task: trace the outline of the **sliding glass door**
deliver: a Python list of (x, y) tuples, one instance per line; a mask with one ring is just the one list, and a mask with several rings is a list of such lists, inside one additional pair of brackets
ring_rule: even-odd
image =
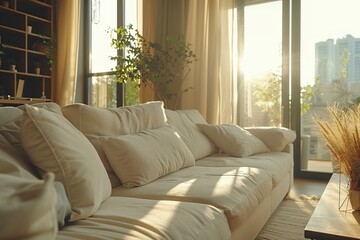
[(301, 0), (300, 43), (300, 81), (301, 97), (300, 101), (301, 125), (300, 129), (302, 153), (300, 166), (301, 170), (300, 173), (306, 174), (306, 172), (323, 173), (329, 173), (333, 171), (333, 163), (331, 155), (323, 141), (318, 128), (314, 120), (317, 117), (328, 118), (327, 107), (336, 104), (343, 108), (346, 108), (353, 104), (359, 103), (360, 95), (360, 15), (357, 13), (360, 8), (360, 1), (356, 0)]
[(239, 95), (245, 95), (244, 100), (244, 108), (245, 112), (240, 114), (247, 117), (242, 120), (241, 125), (248, 126), (280, 126), (282, 123), (282, 66), (282, 1), (272, 2), (245, 6), (244, 11), (244, 85), (243, 94)]

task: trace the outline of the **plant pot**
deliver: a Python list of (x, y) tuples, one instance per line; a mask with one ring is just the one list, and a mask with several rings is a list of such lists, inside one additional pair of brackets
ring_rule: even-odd
[(360, 191), (353, 190), (349, 190), (349, 197), (350, 203), (352, 207), (352, 209), (356, 211), (359, 210), (360, 210)]
[(49, 48), (48, 46), (41, 44), (34, 44), (33, 49), (36, 51), (43, 53), (47, 53)]
[(40, 75), (40, 69), (41, 68), (37, 67), (35, 68), (34, 69), (34, 73), (38, 75)]
[(8, 8), (9, 6), (9, 2), (7, 1), (2, 1), (1, 4), (2, 7)]
[(16, 71), (16, 65), (9, 65), (9, 69), (7, 70), (12, 71)]

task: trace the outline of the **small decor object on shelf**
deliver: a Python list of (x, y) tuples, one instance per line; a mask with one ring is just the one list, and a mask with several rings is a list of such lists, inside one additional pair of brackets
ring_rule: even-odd
[(3, 0), (2, 2), (1, 0), (1, 6), (7, 8), (9, 7), (9, 1), (7, 1)]
[(349, 194), (348, 196), (353, 210), (360, 210), (360, 135), (360, 104), (345, 108), (341, 108), (337, 106), (328, 107), (330, 115), (330, 121), (318, 118), (314, 119), (320, 128), (321, 133), (329, 150), (333, 153), (335, 158), (339, 161), (340, 170), (349, 180)]
[(38, 75), (40, 74), (40, 70), (41, 64), (40, 62), (34, 61), (33, 64), (34, 69), (34, 73)]
[(42, 96), (41, 97), (42, 101), (46, 102), (44, 101), (46, 101), (46, 97), (45, 92), (42, 92)]
[(16, 98), (22, 98), (24, 86), (24, 82), (26, 81), (20, 79), (18, 83), (18, 85), (16, 93)]
[(30, 26), (27, 26), (27, 33), (32, 33), (32, 26), (28, 25)]

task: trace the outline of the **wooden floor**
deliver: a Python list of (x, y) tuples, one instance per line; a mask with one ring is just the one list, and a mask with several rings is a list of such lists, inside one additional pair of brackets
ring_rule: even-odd
[(327, 181), (312, 180), (306, 179), (294, 179), (293, 187), (292, 188), (290, 194), (294, 194), (295, 196), (300, 195), (309, 195), (307, 196), (315, 195), (319, 197), (321, 197), (321, 196), (325, 189), (327, 184)]

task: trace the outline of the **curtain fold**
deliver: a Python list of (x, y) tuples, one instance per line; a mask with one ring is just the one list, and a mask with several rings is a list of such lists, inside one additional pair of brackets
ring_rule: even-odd
[(192, 46), (199, 60), (193, 67), (188, 81), (184, 87), (193, 87), (193, 91), (189, 91), (184, 94), (181, 99), (181, 108), (196, 108), (205, 116), (208, 122), (213, 123), (236, 123), (237, 95), (236, 96), (237, 57), (237, 37), (236, 28), (237, 18), (235, 0), (203, 0), (193, 1), (189, 0), (186, 30), (186, 37), (188, 42), (192, 43)]
[[(163, 44), (167, 36), (181, 33), (185, 35), (186, 41), (191, 44), (191, 48), (195, 53), (198, 59), (191, 67), (191, 71), (187, 79), (182, 86), (182, 90), (190, 88), (192, 89), (183, 93), (180, 99), (180, 109), (189, 109), (194, 108), (199, 110), (209, 123), (236, 123), (237, 110), (237, 67), (238, 63), (237, 48), (237, 19), (236, 0), (181, 0), (177, 1), (163, 0), (148, 0), (144, 2), (144, 37), (152, 41), (156, 41)], [(142, 92), (142, 97), (146, 94)]]
[(58, 1), (57, 36), (57, 57), (55, 63), (56, 64), (55, 71), (56, 76), (55, 87), (55, 94), (54, 101), (62, 106), (70, 104), (75, 101), (76, 85), (79, 45), (80, 14), (80, 8), (81, 0), (62, 0)]

